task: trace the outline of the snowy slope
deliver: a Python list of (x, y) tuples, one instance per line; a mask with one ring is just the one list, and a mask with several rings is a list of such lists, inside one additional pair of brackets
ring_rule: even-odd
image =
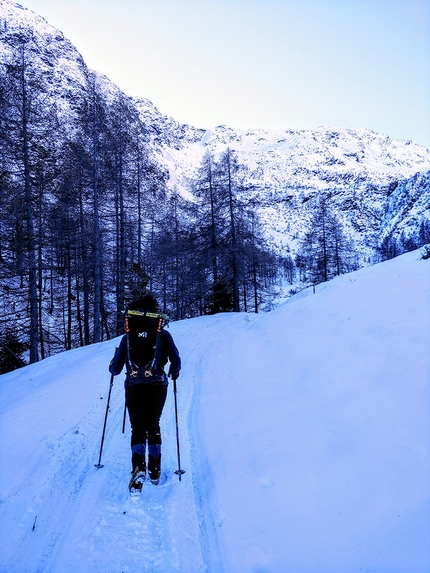
[(108, 364), (118, 339), (68, 352), (0, 377), (1, 460), (0, 483), (0, 572), (11, 573), (104, 573), (109, 572), (264, 573), (427, 573), (430, 569), (430, 468), (429, 357), (430, 311), (430, 263), (415, 252), (344, 276), (297, 295), (275, 311), (262, 315), (228, 314), (192, 319), (170, 325), (185, 364), (178, 386), (182, 459), (186, 473), (181, 484), (173, 473), (176, 466), (175, 431), (171, 389), (163, 418), (164, 466), (169, 478), (164, 485), (145, 484), (141, 497), (130, 499), (126, 491), (129, 472), (129, 428), (121, 435), (123, 404), (122, 376), (115, 378), (103, 457), (104, 469), (95, 470), (109, 383)]

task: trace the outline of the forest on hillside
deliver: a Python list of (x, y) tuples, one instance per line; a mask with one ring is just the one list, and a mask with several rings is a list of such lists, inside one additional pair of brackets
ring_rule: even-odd
[[(169, 174), (157, 161), (149, 144), (148, 126), (143, 123), (131, 99), (120, 92), (107, 91), (100, 76), (86, 69), (85, 84), (66, 93), (56, 94), (54, 72), (35, 36), (23, 30), (8, 35), (12, 54), (0, 64), (0, 355), (1, 373), (37, 361), (58, 352), (115, 337), (123, 332), (123, 315), (128, 302), (148, 291), (160, 300), (160, 309), (174, 320), (218, 312), (268, 310), (275, 294), (284, 284), (316, 284), (358, 267), (353, 241), (346, 234), (322, 192), (316, 196), (308, 229), (294, 253), (269, 243), (258, 215), (257, 191), (249, 185), (246, 166), (239, 163), (235, 150), (227, 148), (217, 157), (208, 152), (188, 185), (193, 198), (190, 202), (167, 186)], [(381, 260), (430, 241), (429, 226), (421, 228), (414, 245), (382, 244)]]
[(49, 77), (41, 76), (37, 65), (38, 47), (32, 37), (16, 35), (13, 57), (1, 66), (0, 85), (0, 194), (2, 213), (0, 224), (1, 332), (4, 359), (19, 366), (21, 354), (27, 349), (30, 363), (62, 350), (111, 338), (123, 332), (123, 313), (128, 302), (148, 290), (157, 296), (164, 312), (177, 319), (213, 312), (253, 308), (257, 310), (264, 293), (277, 278), (278, 258), (264, 245), (256, 216), (250, 207), (238, 203), (238, 191), (243, 185), (242, 170), (231, 149), (217, 162), (209, 157), (196, 180), (189, 183), (197, 195), (194, 203), (187, 202), (166, 187), (167, 174), (156, 162), (147, 143), (146, 129), (129, 99), (120, 92), (113, 98), (103, 90), (96, 74), (89, 71), (84, 91), (73, 93), (71, 113), (64, 119), (60, 101), (52, 97), (47, 88)]

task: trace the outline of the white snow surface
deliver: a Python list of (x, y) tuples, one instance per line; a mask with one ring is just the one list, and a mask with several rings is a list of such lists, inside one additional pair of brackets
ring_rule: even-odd
[(171, 324), (170, 329), (181, 352), (184, 367), (178, 382), (179, 424), (182, 464), (186, 472), (181, 482), (177, 479), (175, 425), (172, 387), (162, 416), (163, 462), (168, 481), (158, 487), (145, 482), (141, 496), (130, 498), (127, 489), (130, 469), (129, 426), (121, 433), (123, 410), (123, 376), (115, 377), (102, 460), (104, 468), (96, 470), (109, 383), (108, 364), (119, 339), (66, 352), (0, 377), (1, 460), (0, 483), (0, 572), (5, 573), (202, 573), (360, 573), (428, 573), (430, 569), (430, 415), (429, 411), (430, 361), (430, 260), (421, 260), (418, 250), (393, 260), (346, 275), (295, 296), (270, 313), (259, 315), (240, 313), (197, 318)]

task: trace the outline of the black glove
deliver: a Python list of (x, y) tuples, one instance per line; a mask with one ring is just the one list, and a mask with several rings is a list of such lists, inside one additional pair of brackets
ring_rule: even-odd
[(112, 365), (116, 355), (116, 353), (118, 349), (119, 348), (115, 348), (115, 350), (114, 355), (109, 364), (109, 371), (112, 375)]
[(170, 369), (169, 372), (168, 376), (170, 377), (175, 381), (177, 380), (179, 376), (179, 372), (172, 372)]

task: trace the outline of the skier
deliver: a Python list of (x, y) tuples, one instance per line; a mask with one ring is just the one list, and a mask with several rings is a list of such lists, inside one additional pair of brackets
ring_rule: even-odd
[[(132, 477), (132, 482), (139, 473), (140, 479), (144, 479), (147, 470), (152, 483), (158, 483), (161, 473), (161, 446), (160, 419), (167, 395), (168, 380), (163, 368), (170, 360), (169, 375), (174, 381), (178, 378), (181, 367), (181, 362), (179, 354), (172, 337), (167, 331), (161, 329), (159, 341), (157, 370), (154, 381), (136, 383), (130, 363), (130, 350), (128, 346), (127, 333), (123, 337), (109, 367), (109, 371), (115, 376), (121, 373), (122, 369), (126, 364), (126, 378), (125, 382), (126, 396), (126, 401), (131, 427)], [(152, 313), (158, 313), (158, 305), (156, 299), (149, 294), (130, 304), (127, 311), (137, 310)], [(143, 366), (145, 361), (142, 354), (139, 362), (139, 349), (131, 347), (131, 354), (133, 361), (132, 365)], [(148, 452), (148, 464), (146, 468), (146, 443)]]

